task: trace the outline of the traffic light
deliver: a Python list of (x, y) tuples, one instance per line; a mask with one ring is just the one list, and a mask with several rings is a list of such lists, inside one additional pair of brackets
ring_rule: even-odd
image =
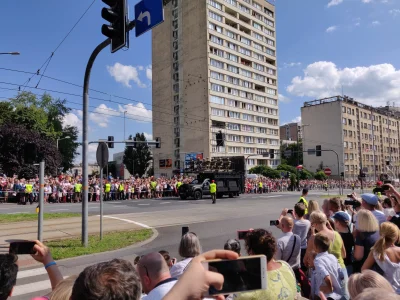
[(344, 172), (341, 172), (340, 175), (342, 177), (344, 177)]
[(224, 136), (222, 132), (220, 131), (216, 133), (216, 137), (217, 147), (223, 147), (224, 145)]
[(114, 149), (114, 142), (113, 144), (114, 138), (113, 136), (108, 136), (108, 144), (107, 142), (108, 148), (112, 149), (113, 147)]
[(101, 17), (110, 23), (110, 25), (103, 24), (101, 30), (102, 34), (111, 39), (111, 52), (113, 53), (122, 48), (126, 45), (127, 41), (127, 35), (126, 31), (127, 23), (127, 11), (126, 0), (101, 0), (107, 5), (111, 8), (103, 8), (101, 12)]
[(158, 137), (156, 139), (156, 148), (161, 148), (161, 139), (162, 138)]
[(319, 157), (322, 155), (322, 150), (321, 152), (322, 148), (321, 145), (317, 145), (316, 148), (316, 156)]
[(270, 149), (269, 152), (270, 159), (274, 159), (275, 155), (274, 154), (274, 149)]

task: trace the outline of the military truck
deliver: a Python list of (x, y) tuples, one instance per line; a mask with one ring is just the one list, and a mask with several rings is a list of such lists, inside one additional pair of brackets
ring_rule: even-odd
[(199, 200), (203, 198), (203, 196), (210, 196), (209, 186), (212, 180), (215, 180), (217, 187), (217, 198), (220, 198), (224, 196), (228, 196), (232, 198), (241, 194), (239, 193), (244, 193), (245, 180), (244, 175), (240, 173), (228, 172), (203, 172), (198, 174), (197, 178), (188, 184), (182, 184), (179, 189), (179, 194), (181, 199), (185, 200), (189, 198), (194, 198), (195, 200)]

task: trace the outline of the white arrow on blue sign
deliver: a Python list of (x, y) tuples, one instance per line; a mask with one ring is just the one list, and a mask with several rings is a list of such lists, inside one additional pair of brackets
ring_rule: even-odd
[(164, 17), (163, 0), (143, 0), (135, 5), (135, 18), (136, 22), (135, 26), (136, 32), (136, 37), (137, 37), (150, 30), (164, 21)]

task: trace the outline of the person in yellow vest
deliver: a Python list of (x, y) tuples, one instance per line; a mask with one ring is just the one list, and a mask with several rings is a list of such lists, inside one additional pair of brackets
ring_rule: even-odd
[(178, 183), (177, 181), (176, 186), (177, 196), (179, 196), (179, 189), (182, 184), (182, 183), (178, 178)]
[(111, 184), (107, 181), (106, 181), (104, 189), (105, 193), (105, 200), (108, 201), (110, 200), (110, 198)]
[(75, 183), (74, 188), (75, 198), (75, 202), (80, 202), (81, 200), (81, 193), (82, 189), (82, 185), (79, 181)]
[(301, 195), (299, 202), (297, 203), (303, 203), (305, 207), (305, 214), (309, 213), (308, 212), (308, 200), (307, 202), (306, 198), (308, 194), (308, 189), (306, 188), (304, 188), (302, 192), (302, 197)]
[(263, 192), (263, 185), (262, 181), (259, 181), (258, 186), (258, 190), (261, 195)]
[(150, 188), (151, 192), (151, 196), (152, 198), (156, 198), (156, 191), (157, 183), (154, 179), (154, 177), (151, 177)]
[(135, 188), (133, 184), (132, 185), (130, 190), (131, 194), (131, 199), (133, 199), (131, 200), (136, 199), (135, 192)]
[(32, 181), (28, 181), (28, 182), (25, 186), (25, 198), (27, 201), (28, 199), (31, 205), (32, 205), (33, 201), (33, 196), (32, 194), (33, 190), (33, 186), (31, 182)]
[(125, 200), (125, 194), (124, 196), (125, 187), (123, 181), (119, 184), (118, 190), (119, 194), (119, 200)]
[(216, 185), (214, 180), (212, 180), (212, 182), (209, 187), (210, 193), (212, 200), (212, 204), (215, 204), (216, 203), (216, 199), (217, 185)]
[(326, 181), (324, 184), (324, 187), (325, 191), (328, 191), (328, 185)]

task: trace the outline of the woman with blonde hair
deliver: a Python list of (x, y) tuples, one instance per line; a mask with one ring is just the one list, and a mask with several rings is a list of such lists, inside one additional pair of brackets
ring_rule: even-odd
[(382, 276), (376, 272), (371, 270), (365, 270), (360, 273), (356, 273), (350, 276), (348, 283), (348, 288), (351, 300), (353, 299), (363, 292), (366, 288), (379, 288), (384, 289), (388, 292), (394, 292), (394, 290), (389, 282)]
[(327, 219), (326, 215), (322, 212), (318, 211), (314, 211), (310, 216), (311, 230), (312, 234), (308, 242), (306, 253), (304, 259), (304, 264), (309, 267), (313, 266), (314, 247), (314, 243), (315, 231), (319, 233), (323, 234), (328, 237), (330, 241), (330, 245), (328, 253), (333, 255), (337, 258), (343, 274), (344, 278), (342, 285), (342, 291), (345, 299), (348, 299), (347, 283), (348, 279), (348, 274), (344, 263), (344, 259), (346, 256), (346, 252), (343, 241), (339, 233), (332, 230)]
[(394, 245), (399, 242), (400, 233), (399, 228), (394, 224), (389, 222), (385, 222), (381, 224), (380, 231), (380, 237), (371, 250), (369, 254), (367, 259), (361, 269), (364, 270), (372, 268), (375, 263), (382, 269), (384, 273), (384, 277), (389, 281), (397, 293), (400, 293), (400, 247)]
[(303, 217), (308, 220), (309, 220), (309, 218), (312, 212), (316, 211), (320, 211), (319, 205), (317, 201), (315, 200), (310, 200), (308, 203), (308, 213)]
[[(354, 256), (353, 273), (360, 272), (362, 266), (366, 260), (371, 249), (379, 238), (379, 224), (376, 218), (369, 210), (361, 209), (357, 214), (357, 230), (354, 231), (355, 237)], [(380, 272), (382, 270), (376, 270)]]

